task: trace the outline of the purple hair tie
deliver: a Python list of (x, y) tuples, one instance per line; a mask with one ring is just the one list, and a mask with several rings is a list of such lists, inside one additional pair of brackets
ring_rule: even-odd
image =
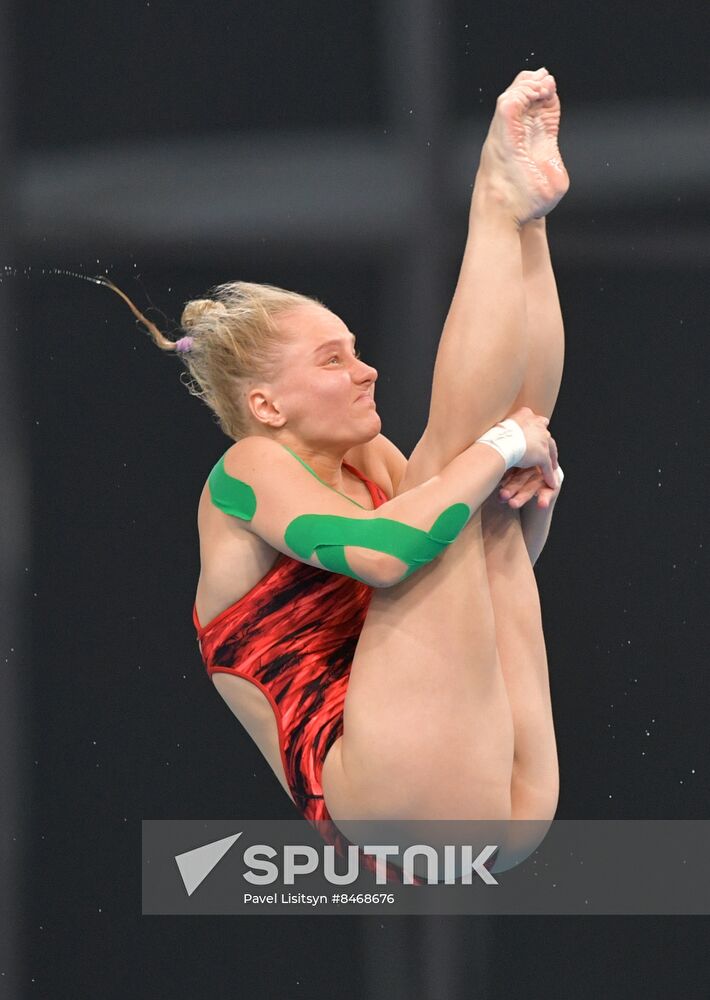
[(192, 349), (193, 343), (193, 338), (190, 336), (185, 336), (175, 342), (175, 351), (179, 353), (188, 353)]

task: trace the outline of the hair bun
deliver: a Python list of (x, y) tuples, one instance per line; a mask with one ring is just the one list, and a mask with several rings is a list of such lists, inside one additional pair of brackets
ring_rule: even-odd
[(181, 327), (184, 329), (191, 329), (201, 324), (205, 321), (208, 322), (218, 316), (226, 315), (227, 311), (225, 306), (222, 302), (212, 299), (196, 299), (188, 302), (184, 308), (181, 319)]

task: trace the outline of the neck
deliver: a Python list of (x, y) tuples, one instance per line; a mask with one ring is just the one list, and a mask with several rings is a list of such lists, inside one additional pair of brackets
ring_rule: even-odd
[(336, 490), (342, 490), (344, 485), (343, 472), (343, 460), (351, 446), (333, 443), (317, 445), (309, 444), (290, 435), (284, 435), (277, 438), (279, 443), (288, 447), (305, 462), (309, 465), (322, 481)]

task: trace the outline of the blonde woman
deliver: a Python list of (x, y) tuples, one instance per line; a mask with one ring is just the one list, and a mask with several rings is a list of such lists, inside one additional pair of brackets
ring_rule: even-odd
[(533, 565), (544, 543), (561, 481), (555, 444), (547, 427), (559, 389), (563, 359), (563, 326), (546, 240), (544, 217), (565, 194), (569, 182), (557, 148), (560, 107), (554, 77), (542, 70), (521, 72), (498, 100), (475, 180), (461, 274), (438, 346), (427, 428), (408, 461), (382, 433), (374, 397), (377, 371), (360, 358), (347, 324), (317, 301), (270, 286), (236, 282), (218, 287), (209, 299), (188, 302), (181, 321), (185, 336), (173, 343), (152, 328), (158, 346), (179, 352), (190, 370), (192, 388), (213, 410), (233, 443), (211, 472), (198, 505), (201, 568), (193, 615), (206, 668), (221, 697), (248, 731), (300, 812), (310, 820), (409, 819), (553, 819), (558, 796), (558, 769), (540, 610)]

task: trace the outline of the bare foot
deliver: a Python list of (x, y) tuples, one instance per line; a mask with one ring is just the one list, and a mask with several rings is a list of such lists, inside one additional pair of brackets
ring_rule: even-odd
[(543, 68), (536, 71), (522, 71), (497, 101), (496, 110), (482, 151), (478, 177), (509, 203), (516, 221), (521, 225), (533, 218), (541, 218), (551, 211), (568, 190), (569, 180), (557, 143), (561, 110), (554, 78)]

